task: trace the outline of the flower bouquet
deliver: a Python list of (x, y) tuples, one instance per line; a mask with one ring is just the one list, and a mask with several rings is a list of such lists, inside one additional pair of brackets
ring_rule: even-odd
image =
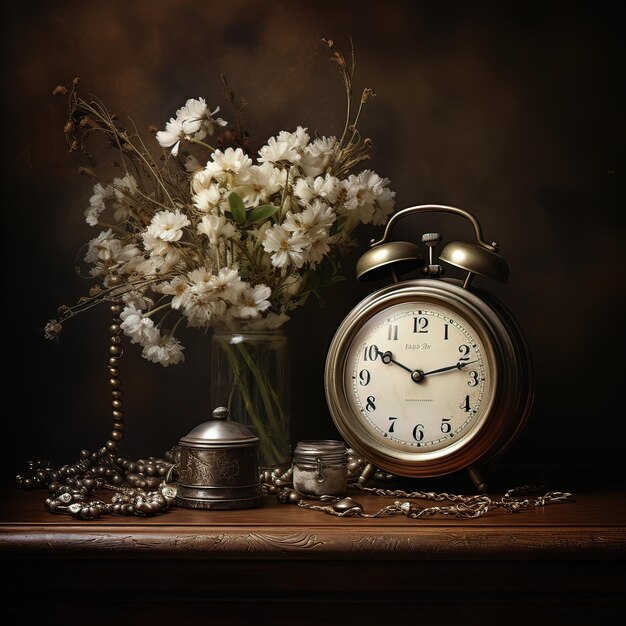
[[(244, 124), (245, 100), (236, 97), (223, 76), (226, 99), (233, 109), (233, 124), (219, 117), (219, 107), (211, 108), (203, 98), (188, 99), (150, 143), (141, 136), (132, 120), (128, 127), (96, 97), (80, 97), (77, 78), (69, 89), (60, 85), (54, 92), (69, 97), (69, 118), (64, 128), (70, 151), (89, 154), (90, 137), (101, 136), (113, 151), (119, 174), (106, 180), (95, 165), (81, 167), (81, 172), (97, 179), (84, 216), (88, 224), (101, 230), (86, 246), (84, 272), (98, 282), (74, 307), (61, 306), (58, 318), (47, 322), (46, 337), (57, 337), (65, 321), (101, 302), (122, 303), (121, 329), (147, 360), (166, 366), (184, 362), (184, 348), (176, 334), (181, 324), (194, 328), (257, 332), (280, 328), (311, 295), (342, 280), (340, 259), (355, 243), (352, 232), (360, 224), (384, 224), (394, 205), (394, 194), (388, 187), (389, 180), (359, 166), (367, 157), (372, 142), (360, 135), (358, 124), (363, 107), (375, 92), (365, 88), (356, 103), (353, 98), (354, 57), (349, 64), (331, 40), (324, 40), (343, 79), (347, 96), (347, 116), (340, 136), (315, 135), (299, 125), (294, 132), (281, 131), (256, 150)], [(269, 464), (279, 461), (265, 432), (267, 423), (286, 423), (287, 413), (264, 370), (243, 343), (227, 345), (236, 391), (249, 398), (242, 403), (261, 440), (261, 450)], [(252, 385), (259, 391), (259, 406), (252, 406)]]

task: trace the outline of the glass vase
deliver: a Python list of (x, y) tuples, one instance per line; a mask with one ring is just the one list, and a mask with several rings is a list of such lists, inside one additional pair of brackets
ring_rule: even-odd
[(245, 425), (260, 440), (260, 457), (259, 462), (261, 469), (288, 469), (291, 463), (290, 428), (290, 376), (288, 337), (280, 330), (247, 331), (217, 330), (213, 332), (211, 366), (212, 378), (211, 393), (212, 407), (227, 406), (232, 419)]

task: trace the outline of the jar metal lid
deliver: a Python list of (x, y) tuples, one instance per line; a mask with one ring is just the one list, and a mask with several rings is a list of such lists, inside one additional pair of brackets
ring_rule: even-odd
[(347, 460), (347, 450), (344, 442), (333, 440), (313, 440), (309, 441), (300, 441), (295, 448), (293, 459), (296, 464), (311, 464), (315, 465), (319, 458), (325, 465), (334, 464), (344, 464)]

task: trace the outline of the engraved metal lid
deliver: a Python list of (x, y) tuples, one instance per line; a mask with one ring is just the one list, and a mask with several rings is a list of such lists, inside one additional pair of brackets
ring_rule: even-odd
[(202, 423), (189, 432), (186, 436), (180, 439), (180, 445), (197, 448), (210, 448), (245, 444), (252, 445), (256, 445), (260, 440), (255, 436), (242, 424), (235, 422), (229, 420), (229, 410), (225, 407), (217, 407), (212, 414), (212, 419)]

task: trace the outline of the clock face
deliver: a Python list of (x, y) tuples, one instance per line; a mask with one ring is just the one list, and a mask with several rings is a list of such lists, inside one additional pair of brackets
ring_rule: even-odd
[(365, 321), (354, 335), (346, 355), (343, 386), (350, 411), (370, 438), (385, 448), (427, 457), (444, 454), (462, 446), (476, 435), (492, 400), (493, 390), (492, 373), (487, 348), (478, 329), (457, 311), (435, 302), (426, 300), (399, 303), (379, 311)]

